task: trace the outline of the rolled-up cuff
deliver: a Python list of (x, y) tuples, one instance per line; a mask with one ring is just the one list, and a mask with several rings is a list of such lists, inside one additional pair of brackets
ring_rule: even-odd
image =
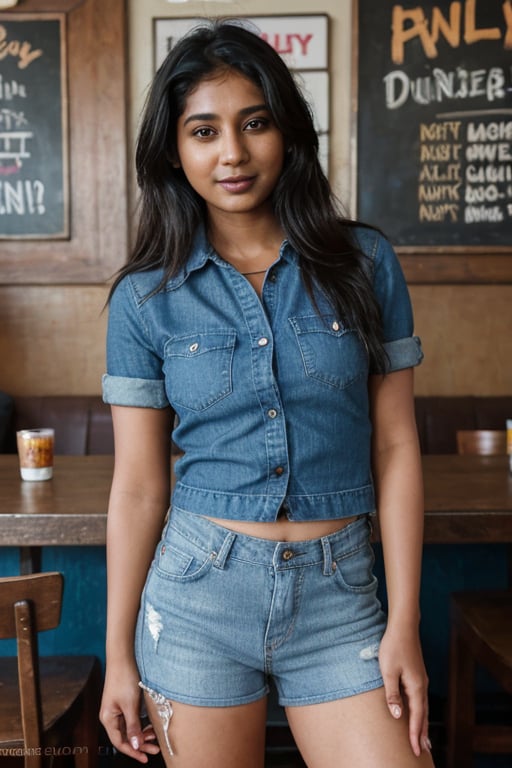
[(169, 403), (165, 391), (164, 380), (154, 380), (115, 376), (104, 374), (102, 378), (103, 402), (114, 405), (137, 407), (162, 408), (168, 407)]
[(416, 336), (412, 336), (385, 343), (384, 348), (388, 358), (387, 372), (391, 372), (419, 365), (423, 359), (424, 355), (421, 346), (421, 342), (420, 338)]

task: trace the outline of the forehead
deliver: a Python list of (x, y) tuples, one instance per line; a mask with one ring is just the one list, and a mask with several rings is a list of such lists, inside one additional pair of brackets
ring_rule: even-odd
[(215, 106), (216, 110), (242, 109), (249, 105), (263, 105), (265, 101), (262, 90), (253, 81), (236, 70), (230, 69), (216, 71), (200, 80), (187, 96), (184, 108), (184, 115), (198, 111), (209, 111)]

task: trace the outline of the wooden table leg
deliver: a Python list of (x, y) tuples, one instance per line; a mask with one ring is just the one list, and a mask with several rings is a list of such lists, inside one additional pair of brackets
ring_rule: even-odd
[(20, 553), (20, 574), (23, 575), (41, 572), (41, 565), (42, 561), (41, 554), (41, 547), (20, 547), (19, 551)]

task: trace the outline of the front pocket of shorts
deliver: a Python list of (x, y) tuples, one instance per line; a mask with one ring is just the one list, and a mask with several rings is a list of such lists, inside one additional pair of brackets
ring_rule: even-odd
[(362, 547), (342, 556), (336, 560), (336, 570), (335, 577), (340, 585), (351, 592), (364, 593), (377, 589), (377, 580), (373, 572), (375, 558), (372, 546), (365, 543)]
[(188, 545), (185, 539), (183, 545), (179, 547), (168, 542), (162, 542), (154, 562), (154, 570), (159, 576), (169, 580), (182, 582), (198, 580), (208, 573), (215, 557), (215, 553), (206, 552), (193, 545)]
[(164, 351), (164, 365), (169, 399), (171, 403), (196, 411), (204, 410), (232, 393), (232, 361), (236, 338), (235, 331), (227, 329), (210, 332), (201, 332), (180, 337), (174, 337), (167, 341)]
[(346, 327), (333, 316), (323, 315), (311, 315), (291, 318), (290, 322), (294, 330), (305, 370), (307, 376), (330, 386), (342, 389), (363, 376), (368, 376), (368, 357), (358, 334), (355, 330)]

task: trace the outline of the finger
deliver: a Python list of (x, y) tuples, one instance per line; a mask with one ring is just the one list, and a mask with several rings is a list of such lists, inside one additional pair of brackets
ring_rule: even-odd
[(391, 714), (395, 719), (399, 719), (402, 715), (403, 711), (403, 703), (398, 684), (398, 678), (388, 676), (384, 676), (384, 685), (387, 705)]
[(116, 750), (142, 763), (146, 763), (148, 759), (146, 755), (135, 749), (130, 742), (127, 737), (124, 715), (120, 714), (110, 713), (102, 716), (102, 721), (111, 742)]
[(151, 723), (150, 723), (144, 727), (143, 730), (144, 737), (145, 741), (152, 740), (156, 740), (156, 734), (153, 727)]
[(430, 740), (428, 731), (429, 729), (428, 704), (428, 699), (425, 702), (425, 715), (424, 715), (422, 728), (420, 736), (420, 743), (423, 750), (428, 752), (432, 752), (432, 745)]
[(428, 721), (426, 697), (424, 693), (424, 689), (418, 689), (415, 693), (408, 695), (409, 721), (409, 737), (412, 749), (415, 755), (419, 756), (428, 743), (427, 726)]

